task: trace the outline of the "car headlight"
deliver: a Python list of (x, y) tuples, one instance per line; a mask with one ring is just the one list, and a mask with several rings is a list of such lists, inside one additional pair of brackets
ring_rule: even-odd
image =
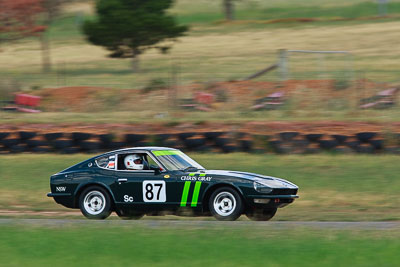
[(273, 189), (266, 185), (262, 183), (258, 182), (254, 182), (253, 184), (254, 188), (257, 192), (269, 194), (267, 193), (271, 193)]

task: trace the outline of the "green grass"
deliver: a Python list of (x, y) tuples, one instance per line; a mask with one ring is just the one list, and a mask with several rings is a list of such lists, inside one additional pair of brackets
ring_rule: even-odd
[(51, 123), (55, 124), (66, 123), (88, 123), (92, 124), (113, 123), (138, 123), (147, 122), (158, 123), (166, 125), (177, 123), (191, 122), (196, 123), (210, 122), (231, 123), (246, 123), (250, 121), (267, 121), (304, 122), (327, 121), (333, 121), (358, 122), (356, 121), (389, 123), (387, 127), (383, 124), (383, 130), (391, 131), (392, 122), (397, 122), (400, 115), (400, 111), (397, 107), (387, 110), (361, 110), (345, 109), (339, 110), (340, 105), (331, 107), (331, 110), (313, 110), (311, 106), (304, 110), (299, 110), (292, 106), (280, 110), (268, 111), (251, 112), (242, 107), (234, 111), (196, 112), (187, 112), (183, 110), (170, 110), (165, 102), (151, 110), (117, 111), (107, 111), (112, 110), (112, 106), (104, 104), (102, 109), (91, 109), (90, 112), (63, 112), (61, 107), (59, 112), (46, 112), (38, 114), (20, 113), (0, 112), (0, 123), (7, 124), (40, 123)]
[(2, 226), (0, 230), (0, 248), (1, 266), (55, 266), (100, 266), (104, 265), (121, 266), (239, 266), (379, 266), (396, 266), (398, 262), (398, 253), (400, 246), (398, 231), (385, 232), (371, 231), (350, 231), (299, 229), (282, 230), (265, 227), (217, 227), (166, 227), (162, 228), (130, 226), (85, 226), (75, 227), (66, 225), (54, 227)]
[[(267, 20), (293, 18), (317, 18), (321, 19), (340, 18), (353, 19), (365, 17), (371, 17), (378, 16), (378, 7), (377, 3), (369, 2), (358, 3), (345, 5), (325, 6), (323, 4), (315, 5), (305, 5), (293, 4), (292, 6), (279, 4), (263, 7), (263, 5), (240, 5), (236, 13), (236, 20)], [(214, 9), (201, 12), (181, 14), (178, 13), (178, 21), (185, 24), (202, 23), (210, 23), (224, 19), (221, 9)], [(400, 12), (400, 2), (393, 2), (388, 5), (388, 15), (399, 14)]]
[[(190, 155), (208, 169), (226, 169), (252, 172), (285, 178), (297, 184), (300, 188), (299, 194), (301, 198), (293, 204), (279, 211), (275, 220), (320, 220), (324, 221), (335, 220), (360, 221), (400, 220), (399, 200), (396, 196), (400, 183), (400, 176), (397, 170), (398, 156), (348, 156), (338, 155), (296, 156), (256, 155), (237, 153), (228, 155), (208, 154), (196, 154)], [(47, 198), (46, 194), (49, 190), (49, 179), (50, 175), (89, 157), (89, 155), (33, 155), (26, 154), (20, 155), (0, 156), (0, 209), (46, 211), (70, 211), (54, 203), (52, 199)]]

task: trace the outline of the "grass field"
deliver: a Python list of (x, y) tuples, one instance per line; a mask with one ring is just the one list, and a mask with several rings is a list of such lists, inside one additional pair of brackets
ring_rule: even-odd
[(2, 259), (0, 266), (20, 266), (24, 265), (35, 266), (100, 266), (104, 265), (121, 266), (205, 266), (350, 266), (397, 266), (400, 244), (398, 231), (334, 230), (296, 229), (279, 230), (266, 226), (242, 227), (234, 228), (221, 226), (215, 227), (169, 227), (163, 228), (132, 226), (128, 225), (120, 227), (112, 226), (81, 226), (77, 227), (65, 225), (64, 226), (42, 227), (17, 226), (13, 227), (4, 226), (0, 227), (0, 255)]
[[(330, 221), (334, 220), (355, 221), (383, 221), (400, 219), (400, 202), (396, 196), (400, 183), (400, 179), (398, 171), (398, 156), (346, 156), (334, 155), (300, 156), (255, 155), (236, 153), (227, 155), (207, 154), (192, 154), (194, 158), (209, 169), (225, 169), (247, 171), (285, 178), (295, 183), (300, 187), (299, 194), (301, 198), (293, 204), (279, 210), (274, 220), (311, 220)], [(0, 210), (25, 211), (72, 211), (55, 204), (53, 200), (46, 197), (49, 187), (49, 179), (50, 175), (84, 159), (89, 155), (26, 155), (0, 156)]]
[[(397, 50), (392, 49), (397, 42), (399, 22), (395, 19), (379, 21), (373, 20), (356, 23), (352, 22), (322, 22), (307, 24), (263, 24), (248, 22), (233, 24), (215, 24), (214, 14), (220, 14), (219, 1), (200, 1), (195, 4), (187, 0), (179, 2), (172, 11), (184, 22), (192, 25), (191, 31), (176, 44), (169, 55), (161, 55), (155, 50), (148, 51), (142, 58), (142, 74), (131, 74), (128, 60), (108, 59), (106, 50), (87, 43), (79, 28), (84, 16), (91, 16), (82, 3), (75, 9), (67, 9), (67, 13), (53, 24), (49, 33), (52, 43), (52, 57), (55, 64), (53, 72), (46, 74), (40, 74), (40, 56), (39, 43), (35, 40), (27, 40), (11, 45), (1, 47), (0, 61), (9, 63), (0, 66), (0, 75), (17, 79), (26, 88), (35, 86), (91, 85), (125, 88), (141, 88), (150, 78), (170, 77), (172, 64), (180, 69), (179, 82), (184, 83), (242, 78), (276, 61), (276, 50), (281, 49), (345, 50), (353, 52), (356, 60), (355, 69), (363, 72), (375, 79), (388, 80), (398, 79), (396, 71), (399, 67)], [(257, 12), (267, 19), (295, 17), (314, 17), (323, 18), (336, 17), (341, 14), (356, 17), (373, 15), (376, 10), (375, 3), (358, 1), (338, 2), (334, 6), (328, 1), (306, 2), (292, 1), (276, 1), (265, 3), (261, 1), (246, 1), (238, 6), (238, 19), (258, 19)], [(315, 68), (303, 68), (314, 63), (313, 59), (306, 58), (292, 62), (294, 71), (304, 75)], [(390, 11), (400, 15), (400, 2), (391, 1)], [(195, 21), (189, 21), (201, 16), (203, 11), (209, 16), (201, 20), (205, 23), (199, 24)], [(264, 78), (269, 80), (278, 78), (274, 74)], [(343, 71), (343, 62), (339, 62), (337, 68)], [(334, 71), (336, 66), (330, 66)]]
[[(349, 62), (342, 57), (328, 57), (323, 65), (313, 56), (292, 56), (289, 61), (291, 78), (302, 79), (347, 79), (350, 73), (354, 73), (353, 79), (366, 78), (382, 82), (386, 81), (396, 85), (399, 81), (398, 75), (400, 50), (394, 49), (398, 44), (400, 23), (395, 16), (379, 20), (365, 18), (377, 12), (374, 1), (296, 1), (239, 1), (237, 7), (238, 21), (230, 24), (217, 22), (221, 19), (220, 1), (203, 0), (197, 1), (182, 0), (170, 11), (178, 16), (180, 22), (191, 24), (191, 30), (175, 44), (169, 55), (162, 55), (155, 50), (149, 50), (141, 58), (142, 73), (132, 74), (129, 60), (107, 58), (107, 50), (88, 44), (80, 30), (80, 25), (84, 19), (93, 16), (92, 7), (86, 2), (66, 7), (65, 12), (51, 27), (48, 33), (51, 41), (53, 69), (50, 73), (42, 73), (40, 47), (38, 40), (30, 39), (1, 46), (0, 62), (8, 62), (0, 65), (0, 89), (10, 86), (27, 91), (44, 87), (77, 86), (85, 85), (118, 88), (143, 88), (155, 79), (162, 79), (168, 83), (180, 85), (195, 83), (207, 83), (243, 78), (277, 61), (277, 49), (342, 50), (351, 51), (354, 55), (354, 63)], [(296, 104), (298, 96), (292, 96), (291, 104), (278, 111), (254, 113), (239, 104), (232, 110), (220, 110), (208, 113), (190, 113), (185, 116), (171, 114), (160, 121), (183, 120), (224, 120), (237, 121), (253, 119), (258, 120), (348, 120), (397, 121), (399, 111), (396, 107), (387, 111), (356, 111), (351, 103), (340, 103), (339, 108), (325, 109), (329, 103), (314, 101), (316, 107), (306, 110)], [(160, 110), (146, 110), (132, 114), (128, 112), (115, 112), (107, 110), (97, 114), (78, 114), (61, 112), (48, 114), (20, 115), (0, 113), (0, 122), (14, 123), (19, 122), (81, 122), (85, 121), (102, 122), (129, 122), (155, 120)], [(269, 19), (296, 17), (304, 17), (321, 18), (322, 21), (309, 23), (264, 23)], [(391, 1), (389, 9), (393, 16), (400, 15), (400, 1)], [(347, 90), (346, 95), (372, 96), (371, 92), (364, 93), (362, 88)], [(359, 21), (326, 21), (337, 16), (356, 18), (363, 18)], [(276, 81), (280, 79), (277, 71), (260, 78), (261, 80)], [(175, 83), (172, 72), (177, 72)], [(375, 93), (382, 89), (378, 84)]]

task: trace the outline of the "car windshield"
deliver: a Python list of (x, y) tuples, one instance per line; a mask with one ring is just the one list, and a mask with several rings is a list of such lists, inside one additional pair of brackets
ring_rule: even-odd
[(152, 152), (163, 165), (169, 170), (185, 170), (196, 169), (200, 170), (201, 168), (203, 171), (204, 167), (203, 167), (199, 164), (182, 152), (178, 150), (153, 150)]

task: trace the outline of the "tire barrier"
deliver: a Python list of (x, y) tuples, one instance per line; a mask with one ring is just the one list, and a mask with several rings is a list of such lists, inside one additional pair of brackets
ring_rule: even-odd
[(48, 133), (44, 134), (45, 139), (50, 142), (51, 142), (62, 137), (63, 137), (63, 133), (57, 132), (55, 133)]
[(368, 143), (370, 139), (374, 138), (377, 134), (378, 133), (372, 132), (359, 132), (361, 133), (357, 133), (356, 136), (360, 142), (364, 143)]
[(306, 134), (305, 136), (308, 141), (313, 143), (317, 143), (319, 140), (320, 139), (323, 137), (323, 134)]
[(1, 140), (7, 137), (10, 133), (8, 132), (0, 132), (0, 140)]
[(282, 132), (278, 134), (280, 135), (279, 136), (281, 140), (286, 142), (291, 141), (300, 134), (297, 132)]
[(389, 141), (378, 132), (364, 132), (340, 134), (326, 132), (320, 133), (303, 133), (295, 131), (278, 132), (273, 135), (254, 134), (241, 130), (237, 132), (216, 131), (210, 132), (201, 132), (157, 133), (149, 134), (129, 132), (120, 134), (110, 133), (98, 133), (82, 131), (74, 131), (64, 132), (60, 131), (46, 132), (28, 130), (0, 130), (0, 154), (25, 152), (38, 153), (62, 153), (66, 154), (81, 153), (96, 153), (130, 147), (153, 146), (173, 147), (184, 151), (201, 152), (230, 153), (234, 152), (257, 153), (298, 154), (313, 154), (327, 152), (346, 154), (350, 153), (373, 154), (379, 153), (400, 154), (400, 134), (394, 133)]
[(326, 150), (331, 150), (337, 147), (339, 143), (335, 140), (333, 139), (331, 140), (319, 140), (319, 144), (321, 149)]
[(348, 136), (344, 135), (340, 135), (336, 134), (331, 136), (337, 141), (339, 145), (344, 145), (346, 141), (348, 138)]
[(37, 133), (36, 132), (24, 131), (20, 131), (19, 134), (21, 140), (27, 140), (32, 138), (36, 136)]
[(104, 150), (113, 148), (112, 147), (112, 143), (114, 139), (114, 135), (112, 134), (100, 134), (98, 136), (100, 143), (100, 149), (104, 149)]

